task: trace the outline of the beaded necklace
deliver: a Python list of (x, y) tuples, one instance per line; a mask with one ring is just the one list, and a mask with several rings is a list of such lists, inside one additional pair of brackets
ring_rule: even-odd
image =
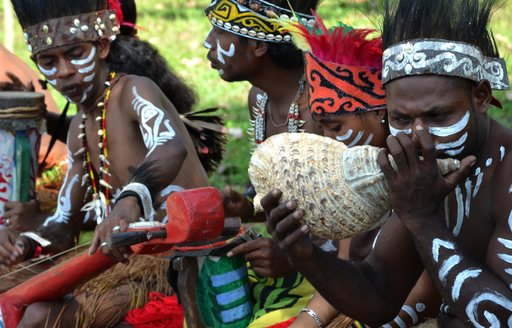
[(103, 101), (98, 102), (97, 107), (101, 109), (101, 114), (95, 119), (99, 124), (98, 134), (100, 137), (100, 142), (98, 142), (100, 166), (98, 176), (96, 176), (92, 162), (87, 141), (85, 126), (86, 120), (88, 116), (87, 112), (82, 114), (82, 122), (79, 126), (81, 132), (78, 137), (82, 143), (82, 148), (78, 151), (83, 153), (83, 167), (87, 171), (82, 178), (82, 187), (89, 183), (85, 197), (86, 200), (92, 193), (92, 200), (83, 206), (82, 211), (94, 210), (96, 216), (96, 220), (98, 224), (108, 215), (112, 187), (109, 183), (110, 177), (108, 155), (106, 122), (106, 113), (113, 83), (116, 76), (116, 72), (111, 72), (109, 80), (104, 83), (107, 87)]
[(266, 93), (257, 95), (256, 107), (253, 108), (254, 120), (251, 121), (252, 128), (256, 145), (261, 144), (265, 139), (266, 121), (267, 105), (269, 108), (268, 113), (272, 122), (275, 127), (280, 127), (288, 125), (288, 132), (291, 133), (303, 132), (300, 128), (305, 124), (305, 120), (300, 120), (300, 116), (298, 102), (304, 92), (305, 86), (305, 79), (304, 77), (299, 80), (299, 87), (294, 100), (291, 104), (289, 108), (287, 119), (283, 124), (276, 124), (272, 118), (270, 108), (268, 96)]

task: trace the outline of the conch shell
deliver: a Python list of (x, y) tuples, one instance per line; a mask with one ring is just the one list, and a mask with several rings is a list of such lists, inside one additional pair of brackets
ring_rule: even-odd
[[(267, 193), (276, 188), (283, 192), (282, 201), (296, 199), (300, 208), (304, 211), (303, 221), (314, 235), (329, 239), (341, 239), (351, 237), (378, 227), (386, 220), (392, 207), (388, 197), (386, 180), (377, 162), (380, 147), (362, 146), (347, 148), (343, 143), (329, 138), (307, 133), (282, 133), (269, 138), (256, 149), (250, 161), (249, 170), (250, 179), (257, 193), (254, 202), (256, 211), (262, 211), (260, 201)], [(460, 165), (459, 161), (452, 159), (437, 160), (441, 173), (445, 174), (457, 170)]]

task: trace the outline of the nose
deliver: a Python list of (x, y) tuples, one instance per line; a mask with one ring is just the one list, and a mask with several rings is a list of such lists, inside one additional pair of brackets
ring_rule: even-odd
[(212, 28), (207, 35), (204, 41), (203, 42), (203, 46), (207, 49), (209, 50), (213, 48), (215, 43), (213, 41), (213, 28)]
[[(412, 126), (411, 124), (411, 129), (415, 132), (421, 127), (423, 130), (428, 131), (429, 127), (429, 123), (427, 121), (420, 118), (414, 120)], [(416, 133), (412, 133), (411, 137), (412, 141), (417, 147), (421, 147), (421, 145), (417, 136)]]
[(57, 78), (64, 80), (65, 80), (72, 76), (76, 74), (77, 70), (76, 67), (69, 62), (65, 61), (66, 60), (60, 60), (57, 66), (56, 64), (57, 72)]

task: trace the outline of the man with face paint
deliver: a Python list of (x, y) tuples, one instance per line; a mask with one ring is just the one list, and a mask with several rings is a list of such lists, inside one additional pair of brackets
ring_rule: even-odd
[[(344, 143), (349, 147), (368, 145), (385, 148), (389, 129), (387, 120), (385, 91), (381, 82), (382, 64), (382, 39), (378, 37), (368, 38), (376, 31), (367, 29), (355, 29), (340, 23), (337, 28), (327, 29), (320, 17), (316, 16), (316, 24), (312, 32), (298, 24), (291, 25), (289, 29), (293, 35), (294, 43), (305, 53), (308, 100), (312, 118), (322, 124), (323, 135)], [(438, 312), (440, 301), (439, 295), (432, 291), (431, 284), (426, 273), (410, 295), (402, 308), (402, 312), (389, 325), (405, 327), (414, 325), (428, 317), (435, 316)], [(290, 327), (316, 327), (318, 319), (324, 327), (335, 319), (331, 324), (338, 324), (341, 320), (350, 325), (345, 316), (336, 317), (339, 312), (335, 309), (317, 292)], [(341, 241), (338, 253), (338, 258), (361, 261), (369, 254), (379, 230), (375, 230)], [(420, 311), (414, 309), (419, 302), (426, 307)], [(353, 322), (350, 327), (357, 327), (359, 323)]]
[[(7, 229), (0, 232), (0, 270), (44, 252), (57, 253), (74, 245), (86, 211), (92, 212), (98, 223), (89, 254), (101, 251), (122, 262), (127, 262), (127, 249), (108, 249), (105, 242), (110, 234), (126, 230), (129, 223), (145, 220), (164, 220), (165, 212), (159, 206), (172, 190), (208, 186), (207, 176), (196, 153), (194, 145), (176, 109), (154, 82), (147, 78), (126, 74), (116, 69), (123, 65), (108, 59), (111, 47), (126, 60), (138, 52), (134, 50), (126, 54), (115, 39), (120, 30), (117, 13), (108, 9), (106, 0), (92, 0), (73, 2), (65, 0), (31, 1), (12, 0), (13, 6), (24, 31), (28, 47), (38, 68), (50, 83), (70, 101), (77, 105), (78, 113), (71, 123), (68, 136), (69, 169), (59, 196), (58, 210), (35, 231), (21, 234)], [(107, 327), (119, 321), (131, 305), (131, 296), (146, 288), (132, 287), (129, 283), (104, 289), (99, 301), (91, 302), (98, 296), (89, 290), (52, 311), (47, 304), (36, 304), (28, 308), (21, 325), (39, 327), (46, 322), (56, 322), (63, 327), (75, 325), (77, 305), (89, 305), (89, 312), (79, 317), (88, 321), (87, 326)], [(152, 277), (165, 275), (165, 262), (151, 260), (142, 268)], [(127, 270), (123, 268), (111, 273), (118, 280)], [(140, 278), (139, 283), (157, 284), (156, 280)], [(131, 269), (139, 259), (132, 260)], [(98, 303), (106, 306), (97, 310)], [(145, 300), (149, 295), (141, 295)], [(129, 48), (128, 41), (123, 44)]]
[[(393, 135), (387, 139), (388, 150), (380, 154), (379, 163), (387, 180), (394, 214), (383, 226), (370, 255), (362, 262), (354, 263), (325, 256), (312, 245), (307, 235), (308, 227), (300, 225), (299, 221), (303, 213), (292, 200), (279, 206), (280, 191), (276, 190), (268, 194), (262, 202), (266, 210), (268, 227), (294, 267), (303, 273), (332, 305), (346, 314), (374, 326), (382, 325), (395, 317), (421, 272), (426, 269), (443, 299), (438, 322), (441, 327), (509, 327), (512, 322), (512, 298), (510, 269), (512, 254), (511, 206), (512, 194), (512, 132), (487, 116), (489, 104), (498, 104), (490, 91), (508, 89), (509, 85), (504, 61), (500, 59), (492, 35), (487, 28), (491, 12), (500, 2), (493, 0), (412, 0), (387, 0), (383, 34), (383, 69), (382, 78), (386, 90), (390, 130)], [(446, 176), (440, 175), (435, 159), (439, 157), (456, 157), (462, 161), (460, 169)], [(396, 170), (392, 168), (387, 157), (388, 153), (395, 159)]]
[[(248, 106), (253, 125), (253, 136), (256, 146), (268, 137), (283, 132), (307, 132), (321, 134), (320, 124), (311, 119), (308, 108), (305, 90), (304, 65), (302, 54), (293, 44), (291, 35), (281, 29), (281, 22), (298, 21), (305, 25), (312, 26), (315, 22), (310, 10), (316, 8), (318, 0), (269, 0), (265, 1), (253, 0), (213, 0), (205, 11), (213, 27), (203, 43), (208, 52), (207, 57), (211, 63), (211, 67), (218, 71), (220, 77), (227, 82), (248, 81), (252, 86), (248, 98)], [(314, 291), (307, 281), (299, 274), (293, 271), (277, 246), (270, 238), (259, 238), (232, 249), (228, 256), (244, 256), (251, 265), (249, 280), (257, 286), (252, 288), (255, 301), (252, 326), (261, 327), (293, 318), (308, 301)], [(224, 191), (224, 205), (226, 212), (247, 219), (252, 219), (252, 208), (249, 194), (242, 196), (227, 186)], [(329, 245), (331, 251), (336, 249)]]

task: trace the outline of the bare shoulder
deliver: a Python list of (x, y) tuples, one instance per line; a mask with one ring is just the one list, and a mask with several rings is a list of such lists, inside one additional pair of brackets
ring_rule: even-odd
[(252, 119), (254, 118), (253, 109), (253, 108), (257, 106), (259, 98), (262, 97), (265, 92), (262, 90), (254, 86), (252, 86), (249, 92), (248, 97), (248, 108)]
[(135, 97), (143, 95), (147, 98), (154, 99), (160, 99), (163, 94), (157, 84), (150, 79), (145, 77), (133, 75), (124, 75), (118, 80), (116, 89), (118, 89), (120, 100), (122, 102), (127, 101), (132, 102)]

